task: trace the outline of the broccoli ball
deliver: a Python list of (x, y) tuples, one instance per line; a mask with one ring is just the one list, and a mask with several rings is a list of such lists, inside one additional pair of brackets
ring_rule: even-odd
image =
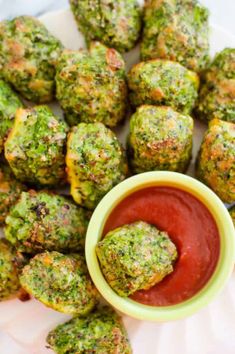
[(208, 19), (209, 11), (196, 0), (177, 0), (173, 1), (165, 0), (145, 0), (144, 15), (144, 28), (141, 46), (141, 56), (143, 60), (159, 58), (173, 60), (197, 72), (205, 68), (209, 61), (209, 28)]
[(108, 354), (131, 354), (132, 350), (124, 327), (121, 318), (109, 307), (106, 306), (97, 310), (85, 318), (75, 318), (65, 323), (58, 326), (50, 332), (47, 338), (47, 342), (57, 354), (80, 354), (85, 353)]
[(13, 127), (5, 143), (5, 156), (17, 179), (21, 181), (31, 183), (29, 184), (52, 186), (65, 181), (65, 156), (66, 136), (68, 129), (67, 125), (62, 118), (55, 116), (48, 106), (38, 106), (37, 107), (25, 109), (18, 109), (16, 115)]
[(65, 50), (60, 57), (57, 68), (56, 81), (56, 91), (57, 97), (65, 113), (66, 119), (70, 125), (75, 125), (80, 122), (92, 123), (95, 122), (101, 122), (108, 126), (113, 127), (124, 118), (126, 110), (127, 90), (125, 76), (125, 64), (120, 54), (113, 49), (108, 48), (97, 42), (92, 44), (89, 51), (85, 50), (73, 51), (69, 50)]
[(19, 251), (29, 253), (37, 253), (44, 250), (64, 252), (75, 251), (80, 251), (84, 249), (86, 231), (88, 223), (88, 219), (86, 213), (82, 208), (77, 206), (67, 198), (62, 196), (50, 194), (46, 192), (38, 192), (32, 191), (22, 193), (20, 199), (16, 205), (12, 207), (6, 221), (5, 236)]
[(93, 309), (97, 302), (97, 292), (89, 277), (84, 257), (76, 254), (66, 255), (53, 251), (54, 252), (48, 252), (40, 253), (30, 260), (29, 264), (24, 267), (20, 279), (21, 285), (27, 292), (46, 305), (46, 306), (63, 313), (74, 315), (86, 315)]
[(75, 202), (89, 209), (94, 209), (99, 202), (108, 191), (126, 177), (128, 170), (125, 154), (115, 134), (101, 123), (90, 124), (82, 123), (74, 127), (68, 137), (67, 146), (67, 151), (66, 160), (68, 176), (71, 184), (71, 193)]
[(141, 173), (146, 171), (159, 170), (165, 170), (182, 172), (186, 171), (191, 158), (192, 152), (193, 124), (193, 120), (190, 116), (179, 113), (168, 107), (159, 107), (146, 105), (138, 108), (135, 114), (131, 117), (130, 124), (130, 132), (128, 138), (128, 153), (132, 169), (134, 173)]
[(16, 257), (17, 258), (16, 253), (10, 244), (5, 239), (0, 239), (0, 301), (6, 300), (12, 297), (16, 296), (20, 289), (20, 284), (18, 276), (19, 274), (17, 267)]
[(16, 203), (19, 198), (22, 191), (26, 189), (26, 188), (23, 184), (16, 180), (14, 175), (9, 167), (9, 166), (2, 164), (0, 167), (0, 226), (2, 226), (3, 225), (11, 207)]
[(204, 80), (200, 90), (197, 105), (195, 111), (196, 116), (205, 121), (209, 121), (215, 118), (235, 123), (235, 49), (227, 48), (215, 55), (214, 60), (204, 74)]
[(9, 85), (2, 80), (0, 80), (0, 154), (3, 150), (4, 146), (4, 142), (9, 132), (12, 127), (14, 121), (15, 115), (17, 109), (23, 107), (22, 103), (18, 97), (14, 92)]
[(235, 124), (215, 119), (209, 123), (209, 127), (204, 137), (199, 153), (197, 161), (196, 172), (198, 178), (212, 189), (224, 202), (229, 203), (235, 202)]
[(235, 227), (235, 205), (229, 209), (229, 212), (234, 224)]
[(49, 102), (53, 99), (55, 88), (55, 64), (61, 52), (62, 48), (60, 41), (50, 34), (43, 24), (35, 18), (27, 16), (21, 16), (11, 20), (6, 20), (0, 23), (0, 71), (3, 78), (8, 82), (26, 99), (39, 103)]
[(93, 40), (98, 40), (108, 46), (116, 49), (121, 52), (128, 51), (134, 47), (139, 37), (141, 28), (141, 10), (137, 0), (110, 0), (106, 1), (88, 0), (70, 0), (71, 8), (77, 22), (79, 30), (83, 33), (88, 43)]
[(141, 289), (147, 290), (162, 280), (167, 275), (173, 271), (173, 263), (177, 257), (177, 251), (175, 246), (170, 239), (167, 233), (160, 231), (154, 226), (142, 221), (138, 221), (131, 224), (124, 225), (109, 232), (96, 246), (96, 251), (101, 267), (103, 273), (110, 286), (119, 296), (126, 297)]
[(134, 66), (128, 74), (128, 83), (130, 91), (130, 99), (133, 106), (139, 106), (143, 104), (163, 105), (170, 106), (179, 111), (187, 114), (191, 112), (197, 98), (198, 93), (197, 92), (199, 85), (199, 80), (197, 74), (185, 68), (178, 63), (164, 60), (153, 60), (146, 62), (142, 62)]

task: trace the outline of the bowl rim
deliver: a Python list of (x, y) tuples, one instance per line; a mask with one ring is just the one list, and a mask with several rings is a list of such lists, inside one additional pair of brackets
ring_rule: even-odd
[[(155, 321), (158, 322), (176, 320), (190, 316), (211, 302), (213, 298), (221, 292), (230, 276), (233, 270), (235, 258), (235, 232), (232, 220), (226, 207), (216, 194), (204, 184), (192, 177), (175, 172), (163, 171), (152, 171), (133, 176), (123, 181), (106, 194), (95, 209), (88, 226), (86, 237), (85, 252), (88, 269), (91, 277), (95, 285), (100, 293), (108, 303), (121, 312), (134, 318), (141, 320)], [(181, 303), (169, 306), (157, 307), (142, 304), (128, 298), (124, 298), (115, 293), (109, 285), (102, 274), (96, 254), (95, 247), (100, 238), (107, 219), (111, 212), (124, 198), (138, 190), (153, 186), (166, 186), (181, 189), (193, 195), (205, 205), (211, 213), (217, 225), (220, 237), (220, 256), (215, 271), (205, 286), (196, 294), (191, 298)]]

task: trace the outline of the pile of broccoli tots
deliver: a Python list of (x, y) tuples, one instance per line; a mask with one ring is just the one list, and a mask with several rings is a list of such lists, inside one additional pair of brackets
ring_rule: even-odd
[[(93, 210), (108, 191), (129, 176), (143, 172), (165, 170), (186, 173), (192, 157), (192, 147), (195, 119), (201, 119), (208, 127), (202, 142), (195, 166), (196, 177), (208, 186), (226, 203), (235, 203), (235, 48), (227, 48), (218, 53), (211, 60), (209, 54), (209, 39), (208, 10), (196, 0), (146, 0), (142, 9), (136, 0), (110, 0), (105, 2), (80, 0), (70, 0), (71, 8), (80, 31), (86, 39), (87, 49), (71, 50), (64, 48), (60, 40), (54, 37), (38, 19), (26, 15), (0, 22), (0, 223), (4, 228), (5, 238), (0, 241), (0, 301), (19, 296), (23, 290), (51, 308), (75, 316), (72, 320), (49, 333), (47, 341), (55, 352), (61, 354), (69, 353), (128, 354), (132, 352), (126, 333), (120, 318), (112, 309), (99, 307), (99, 295), (89, 276), (84, 255), (84, 249), (86, 230)], [(122, 55), (136, 46), (140, 42), (140, 61), (127, 73)], [(119, 141), (113, 129), (129, 119), (130, 128), (125, 148)], [(56, 115), (47, 104), (57, 99), (63, 111), (63, 117)], [(63, 195), (55, 190), (61, 190), (70, 184), (70, 195)], [(119, 283), (117, 292), (127, 294), (123, 284)], [(140, 280), (133, 279), (133, 290)], [(235, 219), (233, 206), (231, 216)]]

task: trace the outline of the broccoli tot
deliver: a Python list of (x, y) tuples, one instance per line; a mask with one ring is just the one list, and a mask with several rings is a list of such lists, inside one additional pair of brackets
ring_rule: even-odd
[(3, 150), (4, 146), (4, 142), (7, 137), (8, 134), (13, 125), (14, 120), (16, 111), (19, 107), (20, 108), (24, 106), (18, 97), (14, 92), (9, 85), (2, 80), (0, 80), (0, 154)]
[(131, 354), (132, 350), (127, 337), (126, 331), (119, 316), (109, 307), (105, 307), (95, 311), (85, 318), (80, 318), (78, 317), (73, 319), (68, 322), (58, 326), (50, 332), (47, 338), (47, 342), (56, 354), (81, 354), (85, 353), (108, 354)]
[(6, 20), (0, 23), (0, 69), (2, 77), (8, 82), (25, 98), (34, 102), (41, 103), (45, 103), (50, 101), (54, 98), (55, 84), (54, 78), (55, 76), (55, 64), (61, 52), (62, 48), (60, 41), (50, 34), (44, 25), (38, 19), (28, 16), (21, 16), (11, 20)]
[(215, 58), (209, 67), (204, 73), (204, 80), (200, 90), (198, 100), (195, 111), (196, 116), (205, 121), (209, 121), (215, 118), (235, 123), (235, 49), (227, 48), (215, 55)]
[(38, 192), (32, 191), (22, 193), (19, 202), (11, 209), (6, 221), (5, 236), (19, 251), (29, 253), (36, 253), (45, 250), (64, 252), (75, 252), (84, 250), (85, 236), (88, 223), (88, 219), (86, 213), (82, 208), (77, 206), (67, 198), (57, 195), (50, 194), (46, 192)]
[(146, 105), (138, 108), (135, 114), (131, 117), (130, 124), (130, 131), (128, 139), (128, 153), (131, 167), (134, 173), (140, 173), (148, 171), (161, 170), (165, 170), (182, 172), (186, 171), (190, 161), (192, 152), (193, 120), (190, 116), (178, 113), (169, 107), (159, 107)]
[(90, 209), (94, 209), (99, 202), (107, 192), (120, 182), (125, 179), (128, 169), (125, 154), (118, 140), (113, 132), (101, 123), (88, 124), (82, 123), (74, 127), (69, 135), (67, 143), (67, 151), (66, 160), (68, 175), (71, 185), (71, 193), (76, 203)]
[(23, 184), (16, 180), (14, 175), (9, 166), (8, 166), (4, 164), (0, 165), (0, 226), (4, 224), (5, 222), (6, 216), (7, 216), (9, 212), (11, 207), (16, 203), (19, 198), (22, 191), (27, 189), (26, 188)]
[(143, 104), (163, 105), (170, 106), (180, 112), (187, 114), (191, 112), (193, 108), (198, 95), (197, 91), (199, 86), (199, 80), (197, 74), (187, 69), (178, 63), (164, 60), (153, 60), (146, 62), (142, 62), (134, 66), (128, 74), (128, 84), (130, 91), (130, 100), (133, 106), (139, 106)]
[(19, 270), (17, 267), (17, 256), (16, 252), (8, 241), (4, 240), (5, 239), (0, 239), (0, 301), (6, 300), (16, 296), (20, 289), (19, 274)]
[(86, 315), (93, 309), (97, 302), (98, 293), (91, 281), (87, 270), (84, 257), (76, 254), (66, 255), (54, 251), (52, 252), (45, 252), (37, 255), (30, 260), (29, 264), (24, 267), (20, 279), (21, 285), (27, 292), (46, 305), (46, 306), (63, 313), (74, 315)]
[(144, 15), (144, 25), (143, 36), (141, 46), (141, 56), (143, 60), (159, 58), (172, 60), (178, 62), (188, 68), (197, 72), (202, 71), (207, 65), (209, 61), (209, 28), (208, 17), (210, 12), (196, 0), (145, 0)]
[(235, 200), (235, 124), (215, 119), (209, 123), (209, 127), (204, 137), (198, 156), (196, 170), (197, 177), (206, 184), (226, 203), (233, 203)]
[(173, 263), (177, 257), (177, 251), (175, 246), (170, 239), (166, 232), (161, 232), (155, 227), (142, 221), (139, 221), (134, 223), (122, 226), (116, 229), (111, 231), (97, 244), (96, 251), (101, 267), (103, 273), (108, 283), (115, 292), (122, 297), (126, 297), (141, 289), (148, 289), (156, 284), (173, 271)]
[(56, 94), (61, 106), (65, 112), (66, 119), (71, 126), (76, 125), (80, 122), (92, 123), (95, 122), (101, 122), (110, 127), (114, 127), (124, 118), (126, 109), (127, 93), (125, 69), (125, 64), (123, 59), (119, 53), (113, 49), (108, 48), (97, 42), (91, 44), (89, 51), (85, 50), (76, 51), (66, 50), (62, 53), (57, 66), (56, 81)]
[(127, 51), (133, 48), (139, 38), (141, 27), (141, 10), (137, 0), (110, 0), (106, 1), (88, 0), (70, 0), (71, 8), (77, 22), (79, 30), (83, 33), (88, 43), (93, 40), (98, 40), (102, 42), (106, 45), (114, 48), (121, 52)]
[(17, 109), (14, 125), (5, 143), (5, 156), (17, 179), (23, 182), (27, 182), (31, 184), (42, 186), (54, 186), (65, 181), (65, 154), (66, 136), (68, 129), (67, 125), (63, 119), (55, 116), (48, 106), (37, 106), (33, 108), (23, 109)]

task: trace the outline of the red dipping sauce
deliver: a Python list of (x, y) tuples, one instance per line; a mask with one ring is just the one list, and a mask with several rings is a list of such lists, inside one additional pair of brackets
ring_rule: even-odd
[(200, 201), (190, 194), (182, 190), (169, 187), (149, 187), (133, 193), (118, 204), (109, 217), (105, 225), (103, 235), (109, 231), (126, 224), (141, 220), (154, 225), (159, 229), (163, 231), (167, 231), (170, 237), (177, 247), (178, 254), (178, 258), (174, 266), (174, 271), (160, 282), (148, 290), (141, 290), (132, 295), (131, 298), (138, 302), (148, 305), (155, 306), (165, 306), (180, 303), (190, 298), (203, 288), (212, 275), (216, 267), (219, 256), (220, 246), (219, 233), (215, 222), (212, 216), (206, 207)]

